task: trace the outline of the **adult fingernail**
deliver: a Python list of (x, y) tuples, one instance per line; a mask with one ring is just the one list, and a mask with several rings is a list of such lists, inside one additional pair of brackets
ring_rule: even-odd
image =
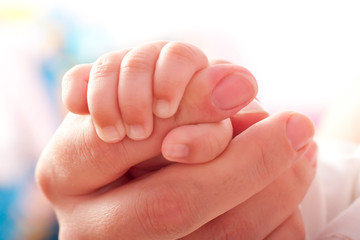
[(101, 127), (103, 128), (97, 127), (96, 126), (97, 133), (100, 138), (104, 141), (110, 143), (112, 143), (120, 141), (125, 135), (123, 128), (119, 126), (109, 126), (105, 127)]
[(291, 115), (287, 121), (286, 132), (288, 138), (294, 150), (297, 151), (304, 147), (305, 146), (310, 142), (314, 135), (314, 126), (310, 119), (305, 116), (300, 114), (295, 113)]
[(314, 142), (312, 142), (309, 147), (309, 148), (305, 154), (305, 156), (309, 161), (313, 167), (315, 167), (317, 163), (318, 148), (316, 143)]
[(175, 159), (179, 159), (187, 157), (189, 154), (189, 148), (187, 145), (183, 144), (169, 144), (164, 147), (163, 152), (164, 157), (170, 160)]
[(223, 110), (228, 110), (239, 106), (249, 101), (255, 96), (257, 91), (257, 87), (256, 82), (253, 76), (243, 73), (237, 72), (231, 74), (227, 76), (219, 82), (212, 92), (212, 97), (214, 104), (218, 107)]
[(171, 117), (172, 113), (171, 111), (171, 107), (169, 101), (161, 99), (157, 100), (156, 99), (154, 106), (154, 114), (159, 117), (162, 118), (166, 118)]

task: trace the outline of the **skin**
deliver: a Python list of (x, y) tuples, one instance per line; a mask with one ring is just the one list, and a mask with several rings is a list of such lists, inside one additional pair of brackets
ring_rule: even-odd
[[(66, 107), (72, 112), (78, 114), (85, 114), (90, 113), (99, 137), (106, 142), (119, 142), (125, 135), (134, 140), (141, 140), (149, 137), (153, 129), (153, 114), (163, 119), (171, 117), (175, 114), (189, 82), (195, 75), (212, 75), (218, 74), (220, 76), (208, 77), (215, 80), (206, 84), (197, 85), (193, 84), (193, 91), (201, 93), (196, 87), (206, 87), (211, 88), (227, 75), (238, 74), (236, 82), (241, 85), (236, 92), (228, 87), (228, 93), (240, 95), (233, 99), (239, 101), (222, 106), (227, 110), (240, 109), (248, 104), (250, 99), (256, 95), (257, 87), (255, 79), (249, 71), (239, 66), (228, 64), (224, 66), (219, 66), (215, 69), (214, 65), (209, 63), (207, 58), (201, 50), (189, 44), (173, 42), (154, 42), (131, 49), (127, 49), (106, 54), (98, 59), (94, 64), (77, 66), (66, 74), (63, 81), (63, 100)], [(204, 103), (204, 108), (209, 103)], [(199, 105), (202, 103), (193, 103)]]
[[(68, 115), (43, 153), (37, 166), (36, 175), (39, 185), (54, 207), (60, 224), (60, 239), (171, 239), (261, 239), (274, 236), (284, 236), (293, 228), (303, 233), (302, 219), (298, 217), (297, 208), (315, 173), (316, 146), (312, 140), (314, 128), (310, 120), (304, 116), (293, 112), (282, 113), (257, 122), (267, 116), (262, 109), (238, 111), (253, 100), (258, 89), (253, 77), (246, 69), (232, 64), (203, 64), (203, 57), (196, 48), (182, 43), (165, 43), (161, 42), (106, 55), (93, 65), (81, 65), (69, 71), (64, 80), (64, 100), (70, 111), (89, 115)], [(180, 94), (160, 95), (155, 89), (168, 89), (165, 79), (174, 73), (172, 62), (190, 71), (181, 71), (184, 75), (178, 78)], [(146, 85), (141, 99), (123, 112), (121, 105), (134, 100), (125, 90), (138, 88), (132, 85), (150, 76), (159, 77), (159, 81), (149, 80), (153, 85)], [(186, 145), (189, 151), (185, 157), (173, 157), (168, 147), (179, 143)], [(149, 52), (145, 59), (159, 59), (152, 67), (133, 63), (141, 51)], [(144, 127), (146, 134), (139, 138), (128, 131), (134, 122)], [(115, 126), (118, 136), (109, 139), (101, 130), (109, 126)], [(237, 94), (245, 89), (247, 94), (242, 94), (243, 100), (214, 93), (220, 91)], [(157, 99), (165, 99), (171, 104), (167, 111), (159, 110)], [(140, 113), (144, 102), (155, 114), (154, 118), (149, 112)], [(222, 82), (230, 77), (230, 81), (240, 82), (237, 88)], [(181, 55), (173, 49), (188, 49), (190, 54)], [(154, 88), (154, 95), (148, 99), (147, 88)], [(164, 160), (160, 151), (174, 163)], [(153, 129), (148, 128), (148, 120), (153, 123)], [(192, 61), (187, 65), (186, 58)], [(114, 82), (120, 83), (114, 88)], [(122, 73), (123, 66), (127, 70)]]

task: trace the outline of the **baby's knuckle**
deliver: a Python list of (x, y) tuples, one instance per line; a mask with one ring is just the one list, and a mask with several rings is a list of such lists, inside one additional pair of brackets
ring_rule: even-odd
[(94, 64), (91, 70), (91, 76), (93, 79), (94, 80), (102, 80), (110, 75), (111, 75), (118, 72), (119, 70), (118, 66), (117, 66), (114, 64), (115, 60), (115, 56), (112, 54), (106, 54), (99, 58)]
[(154, 64), (153, 62), (149, 60), (149, 54), (145, 52), (139, 53), (137, 52), (130, 55), (127, 55), (124, 59), (121, 65), (121, 72), (123, 73), (127, 73), (131, 74), (135, 73), (152, 72), (153, 70)]
[(166, 49), (167, 49), (169, 55), (180, 61), (184, 61), (184, 62), (188, 61), (193, 62), (193, 59), (197, 59), (199, 55), (200, 51), (200, 50), (196, 48), (196, 47), (186, 43), (180, 42), (172, 42), (170, 43), (169, 43)]

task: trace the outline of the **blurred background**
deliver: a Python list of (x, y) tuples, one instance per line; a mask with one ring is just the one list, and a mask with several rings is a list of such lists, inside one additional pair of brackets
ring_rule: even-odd
[(61, 78), (65, 71), (75, 64), (92, 62), (103, 53), (117, 49), (134, 46), (154, 40), (177, 40), (190, 42), (198, 46), (211, 58), (225, 59), (244, 66), (254, 74), (259, 84), (259, 98), (270, 112), (285, 110), (296, 110), (310, 115), (318, 123), (329, 104), (355, 79), (360, 79), (360, 8), (356, 1), (279, 1), (236, 0), (232, 1), (190, 0), (174, 1), (168, 0), (70, 1), (0, 0), (0, 162), (0, 239), (56, 239), (57, 226), (52, 212), (34, 183), (33, 171), (40, 152), (60, 123), (64, 113), (59, 96)]

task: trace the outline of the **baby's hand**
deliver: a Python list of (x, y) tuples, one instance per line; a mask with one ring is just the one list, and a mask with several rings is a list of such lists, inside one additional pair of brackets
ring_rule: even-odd
[[(134, 140), (142, 140), (148, 138), (153, 130), (153, 113), (160, 118), (169, 118), (176, 112), (187, 85), (196, 72), (208, 66), (208, 61), (203, 52), (194, 46), (184, 43), (163, 41), (146, 44), (136, 48), (109, 53), (101, 57), (92, 65), (79, 66), (76, 71), (71, 70), (64, 76), (63, 99), (66, 106), (72, 113), (90, 113), (99, 137), (106, 142), (119, 142), (125, 135)], [(66, 80), (71, 79), (74, 72), (80, 75), (77, 82)]]
[[(222, 111), (228, 111), (234, 107), (239, 109), (247, 104), (244, 100), (253, 97), (256, 83), (252, 75), (244, 68), (221, 61), (213, 61), (210, 65), (204, 54), (196, 47), (188, 44), (176, 42), (155, 42), (132, 49), (109, 53), (101, 57), (93, 64), (76, 66), (64, 76), (63, 85), (63, 99), (65, 104), (70, 111), (77, 114), (90, 114), (98, 136), (105, 142), (114, 143), (123, 139), (125, 135), (134, 140), (143, 140), (152, 134), (154, 122), (153, 113), (159, 118), (170, 118), (176, 113), (184, 119), (202, 119), (199, 121), (187, 122), (183, 124), (197, 124), (178, 127), (170, 131), (164, 140), (162, 146), (162, 152), (166, 159), (179, 162), (202, 162), (206, 159), (212, 159), (226, 147), (231, 138), (232, 128), (229, 120), (217, 122), (225, 118), (214, 120), (211, 110), (215, 107)], [(187, 94), (186, 105), (194, 106), (177, 111), (184, 94)], [(210, 100), (208, 94), (216, 86)], [(238, 131), (239, 127), (244, 128), (244, 126), (235, 126), (234, 131)], [(196, 115), (192, 108), (199, 108)], [(203, 121), (208, 113), (208, 121)], [(256, 112), (256, 116), (264, 117)], [(251, 118), (248, 122), (255, 122)], [(226, 78), (228, 81), (219, 81)]]

